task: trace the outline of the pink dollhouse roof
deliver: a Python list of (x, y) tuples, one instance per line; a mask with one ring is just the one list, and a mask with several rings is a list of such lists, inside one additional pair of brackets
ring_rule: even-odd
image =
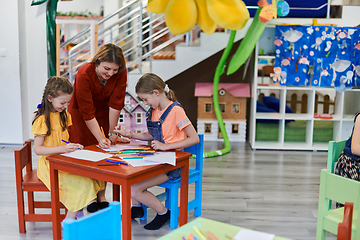
[[(218, 89), (224, 89), (230, 93), (235, 97), (250, 97), (250, 87), (248, 83), (219, 83)], [(213, 92), (213, 83), (196, 83), (195, 90), (195, 95), (196, 97), (203, 96), (201, 97), (208, 96), (212, 96)]]

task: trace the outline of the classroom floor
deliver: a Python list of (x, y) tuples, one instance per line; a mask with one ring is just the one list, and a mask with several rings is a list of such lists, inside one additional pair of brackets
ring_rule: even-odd
[[(204, 159), (203, 194), (202, 217), (219, 221), (251, 229), (275, 234), (287, 238), (299, 240), (315, 240), (320, 169), (326, 168), (327, 152), (297, 151), (266, 151), (262, 150), (252, 151), (248, 143), (233, 143), (231, 152), (223, 156)], [(27, 233), (19, 234), (18, 228), (13, 151), (20, 145), (0, 145), (0, 240), (39, 240), (52, 239), (52, 228), (51, 223), (27, 223)], [(171, 231), (168, 223), (158, 231), (150, 231), (143, 229), (144, 222), (132, 220), (133, 240), (153, 240)], [(223, 143), (205, 142), (204, 151), (213, 151), (223, 148)], [(39, 199), (50, 199), (50, 195), (46, 193), (45, 195), (35, 195)], [(111, 200), (111, 186), (108, 185), (106, 197)], [(156, 215), (150, 208), (149, 213), (150, 220)], [(189, 214), (189, 222), (194, 218), (192, 210)], [(192, 185), (188, 196), (193, 197)], [(38, 159), (34, 153), (34, 167)], [(329, 235), (328, 239), (336, 239), (335, 235)]]

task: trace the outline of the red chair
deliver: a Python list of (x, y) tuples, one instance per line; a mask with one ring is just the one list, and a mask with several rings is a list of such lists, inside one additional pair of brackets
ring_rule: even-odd
[[(38, 179), (37, 174), (37, 170), (32, 168), (32, 162), (31, 143), (30, 141), (26, 141), (24, 146), (20, 149), (14, 151), (15, 159), (16, 186), (17, 196), (18, 211), (19, 227), (19, 233), (26, 233), (26, 222), (52, 222), (52, 214), (36, 214), (35, 211), (36, 208), (47, 208), (51, 209), (51, 201), (34, 201), (34, 192), (49, 192), (46, 186)], [(25, 213), (24, 198), (24, 192), (27, 192), (28, 206), (28, 213)], [(24, 168), (26, 169), (24, 175), (23, 172)], [(60, 215), (64, 218), (65, 218), (65, 215)], [(61, 203), (61, 207), (64, 208), (64, 207)]]
[(337, 240), (351, 240), (352, 228), (353, 210), (353, 203), (351, 202), (345, 202), (344, 213), (343, 222), (340, 222), (338, 225), (338, 229)]

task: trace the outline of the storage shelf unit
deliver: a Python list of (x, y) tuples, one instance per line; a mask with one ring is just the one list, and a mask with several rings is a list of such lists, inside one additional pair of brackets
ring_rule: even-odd
[[(253, 149), (270, 149), (293, 150), (328, 150), (328, 141), (314, 141), (314, 125), (324, 125), (332, 122), (333, 128), (333, 135), (331, 140), (337, 141), (347, 139), (351, 133), (353, 125), (353, 118), (355, 113), (360, 110), (360, 89), (354, 89), (344, 92), (338, 92), (333, 88), (323, 88), (307, 86), (305, 87), (280, 86), (279, 84), (273, 84), (269, 77), (264, 85), (264, 77), (258, 76), (258, 61), (261, 59), (273, 59), (273, 56), (258, 56), (258, 47), (256, 47), (256, 53), (253, 88), (252, 88), (250, 128), (250, 144)], [(258, 119), (278, 120), (278, 136), (276, 140), (256, 140), (257, 124)], [(324, 92), (332, 96), (334, 103), (333, 108), (330, 112), (332, 115), (332, 119), (314, 118), (315, 110), (316, 94), (321, 94)], [(266, 97), (271, 93), (275, 93), (276, 97), (280, 99), (279, 113), (271, 113), (257, 112), (256, 109), (260, 93), (264, 93)], [(286, 106), (286, 102), (293, 93), (307, 94), (307, 105), (305, 113), (285, 113)], [(296, 134), (304, 134), (304, 141), (293, 141), (285, 139), (285, 132), (288, 131), (286, 120), (304, 121), (304, 128)], [(269, 86), (264, 86), (268, 83)]]

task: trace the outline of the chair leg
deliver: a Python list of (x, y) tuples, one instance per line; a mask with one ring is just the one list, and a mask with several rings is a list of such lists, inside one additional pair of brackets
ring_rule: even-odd
[(202, 196), (202, 183), (201, 179), (196, 182), (195, 183), (195, 196), (196, 206), (194, 210), (194, 216), (198, 216), (197, 217), (201, 216), (201, 212)]
[(144, 214), (142, 218), (139, 219), (142, 220), (146, 220), (147, 218), (147, 211), (148, 207), (146, 205), (142, 204), (141, 204), (144, 211)]
[(29, 214), (34, 214), (34, 192), (30, 191), (26, 193), (28, 193), (28, 208)]
[(169, 191), (170, 194), (168, 195), (167, 199), (169, 199), (170, 203), (171, 214), (170, 215), (170, 228), (175, 229), (178, 227), (178, 218), (179, 214), (178, 207), (178, 188), (171, 188)]
[(17, 187), (17, 198), (18, 212), (19, 230), (20, 233), (24, 233), (26, 232), (25, 215), (24, 198), (21, 186), (20, 185), (20, 190), (18, 186)]
[(170, 207), (170, 202), (171, 204), (170, 198), (171, 198), (170, 194), (170, 190), (166, 188), (165, 190), (166, 196), (165, 203), (165, 207), (169, 209)]

